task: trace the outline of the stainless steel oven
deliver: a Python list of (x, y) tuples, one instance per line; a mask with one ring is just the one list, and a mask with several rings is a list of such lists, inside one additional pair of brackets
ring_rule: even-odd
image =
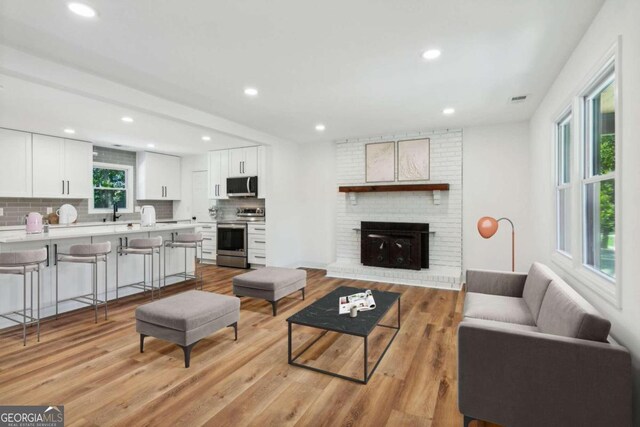
[(242, 268), (248, 268), (247, 253), (248, 245), (247, 224), (238, 222), (219, 222), (217, 225), (217, 254), (216, 261), (217, 265), (224, 266)]

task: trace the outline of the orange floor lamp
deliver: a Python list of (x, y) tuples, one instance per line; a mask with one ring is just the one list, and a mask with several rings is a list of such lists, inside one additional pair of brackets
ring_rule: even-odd
[(497, 219), (490, 217), (486, 216), (479, 219), (477, 223), (478, 232), (483, 238), (488, 239), (492, 237), (496, 233), (498, 229), (499, 222), (503, 220), (507, 221), (511, 224), (512, 230), (512, 271), (515, 271), (515, 228), (513, 222), (509, 219), (505, 217)]

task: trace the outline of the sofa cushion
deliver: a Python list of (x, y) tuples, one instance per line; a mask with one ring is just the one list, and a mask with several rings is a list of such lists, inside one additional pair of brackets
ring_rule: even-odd
[(526, 279), (522, 296), (534, 318), (537, 321), (539, 314), (541, 304), (550, 282), (557, 277), (551, 270), (551, 269), (540, 263), (536, 262), (532, 264)]
[(541, 332), (551, 334), (588, 340), (606, 342), (611, 326), (610, 322), (599, 314), (591, 305), (566, 283), (559, 279), (551, 282), (546, 293), (541, 305), (537, 325)]
[(532, 326), (537, 326), (527, 305), (522, 298), (501, 296), (469, 292), (465, 297), (463, 313), (464, 317), (489, 320)]
[(240, 308), (240, 298), (202, 291), (192, 290), (139, 306), (135, 312), (136, 319), (152, 324), (180, 331), (190, 331), (230, 313), (239, 312)]
[(265, 267), (246, 273), (242, 274), (233, 278), (233, 285), (248, 288), (272, 291), (287, 287), (297, 282), (306, 281), (306, 270), (276, 267)]

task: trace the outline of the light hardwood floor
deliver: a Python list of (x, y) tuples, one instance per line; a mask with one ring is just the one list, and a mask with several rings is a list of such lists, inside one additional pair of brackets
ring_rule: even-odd
[[(64, 404), (67, 425), (183, 425), (240, 426), (244, 425), (351, 426), (462, 426), (462, 418), (457, 409), (456, 328), (461, 316), (463, 294), (451, 291), (327, 278), (323, 270), (308, 270), (307, 298), (302, 302), (299, 292), (280, 302), (278, 317), (272, 317), (270, 303), (243, 297), (239, 327), (239, 341), (233, 342), (233, 329), (222, 330), (197, 344), (193, 350), (190, 369), (184, 369), (182, 350), (175, 345), (151, 338), (145, 341), (145, 353), (139, 353), (139, 336), (135, 333), (134, 308), (150, 298), (136, 295), (110, 305), (109, 320), (94, 324), (92, 310), (84, 309), (42, 323), (41, 343), (36, 343), (34, 333), (29, 334), (27, 347), (22, 346), (20, 328), (0, 332), (0, 404)], [(286, 318), (341, 285), (402, 292), (402, 328), (367, 386), (287, 365), (287, 327)], [(305, 363), (361, 376), (363, 347), (361, 339), (329, 333), (304, 354)], [(205, 290), (230, 295), (232, 277), (244, 271), (210, 266), (204, 268)], [(370, 342), (370, 359), (376, 359), (388, 336), (385, 328), (378, 328)], [(294, 326), (294, 346), (300, 348), (320, 331)], [(193, 288), (193, 283), (171, 286), (163, 296)], [(394, 307), (388, 314), (391, 324), (396, 314)]]

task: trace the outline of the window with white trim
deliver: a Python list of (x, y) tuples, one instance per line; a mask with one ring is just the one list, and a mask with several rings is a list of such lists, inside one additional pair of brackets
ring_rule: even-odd
[(583, 161), (581, 186), (582, 190), (583, 249), (583, 264), (611, 279), (615, 279), (616, 247), (616, 196), (615, 192), (616, 170), (616, 88), (615, 71), (612, 64), (602, 75), (583, 98), (584, 108), (584, 128), (582, 144)]
[(556, 238), (556, 249), (568, 256), (571, 256), (571, 186), (571, 125), (572, 115), (570, 111), (564, 115), (560, 121), (556, 123)]
[(115, 204), (120, 212), (129, 213), (133, 212), (133, 191), (131, 182), (133, 177), (133, 167), (128, 165), (97, 163), (93, 163), (93, 196), (89, 202), (89, 213), (106, 213), (112, 211)]

